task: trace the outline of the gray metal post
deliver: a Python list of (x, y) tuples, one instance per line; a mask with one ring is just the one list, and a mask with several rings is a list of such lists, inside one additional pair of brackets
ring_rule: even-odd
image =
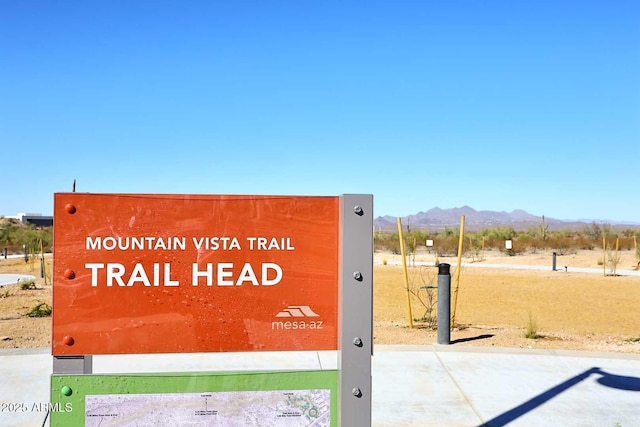
[(4, 248), (4, 258), (7, 259), (7, 248)]
[(338, 392), (338, 424), (342, 427), (371, 427), (372, 397), (371, 358), (373, 351), (373, 195), (347, 194), (340, 197), (340, 245), (339, 287)]
[(451, 287), (450, 264), (442, 263), (438, 267), (438, 302), (437, 325), (437, 343), (448, 345), (450, 344), (450, 327), (451, 315), (450, 296)]
[(93, 366), (93, 355), (75, 355), (73, 356), (54, 356), (53, 361), (53, 374), (63, 375), (64, 374), (91, 374)]
[(552, 257), (552, 271), (556, 271), (556, 252), (553, 252)]

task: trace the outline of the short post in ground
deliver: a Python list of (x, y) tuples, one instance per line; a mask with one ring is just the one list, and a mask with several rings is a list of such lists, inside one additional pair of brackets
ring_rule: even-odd
[(437, 343), (448, 345), (450, 344), (450, 325), (451, 305), (450, 301), (451, 297), (451, 285), (450, 264), (442, 263), (438, 267), (438, 306), (437, 329)]

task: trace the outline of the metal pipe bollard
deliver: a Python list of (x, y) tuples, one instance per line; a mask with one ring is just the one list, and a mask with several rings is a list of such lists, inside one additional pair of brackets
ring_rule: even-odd
[(444, 263), (438, 264), (438, 301), (437, 324), (437, 343), (448, 345), (450, 344), (450, 336), (451, 306), (450, 299), (451, 287), (450, 264)]
[(553, 252), (552, 259), (552, 271), (556, 271), (556, 252)]

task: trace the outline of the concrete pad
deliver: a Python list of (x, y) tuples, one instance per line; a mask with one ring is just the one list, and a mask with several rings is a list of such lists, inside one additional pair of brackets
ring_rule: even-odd
[(0, 392), (0, 426), (8, 427), (41, 426), (47, 417), (47, 405), (50, 400), (49, 383), (52, 367), (52, 358), (49, 348), (42, 349), (31, 349), (1, 350), (0, 355), (0, 374), (3, 386)]
[(640, 420), (640, 358), (584, 357), (573, 357), (549, 353), (543, 354), (525, 354), (509, 353), (506, 349), (504, 353), (477, 352), (472, 354), (468, 353), (444, 352), (438, 353), (443, 365), (469, 398), (469, 402), (481, 416), (486, 426), (521, 426), (544, 425), (581, 426), (632, 425)]
[[(372, 364), (373, 395), (372, 425), (377, 426), (517, 426), (640, 426), (640, 354), (595, 353), (562, 351), (426, 345), (422, 346), (376, 346)], [(196, 354), (94, 356), (94, 373), (103, 373), (259, 370), (336, 369), (338, 354), (334, 351), (318, 352), (288, 352)], [(0, 426), (42, 426), (46, 416), (52, 367), (50, 348), (0, 350), (0, 375), (5, 386), (0, 392), (0, 403), (4, 405), (0, 415)]]
[(442, 426), (446, 425), (465, 426), (477, 426), (481, 421), (467, 403), (464, 395), (447, 373), (433, 351), (404, 352), (382, 351), (377, 347), (374, 358), (372, 370), (373, 390), (372, 420), (374, 426)]

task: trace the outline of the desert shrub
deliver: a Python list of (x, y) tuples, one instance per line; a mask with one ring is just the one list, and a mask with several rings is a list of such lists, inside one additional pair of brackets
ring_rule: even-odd
[(531, 245), (536, 243), (537, 239), (536, 238), (525, 233), (522, 233), (518, 235), (518, 240), (522, 245), (527, 247)]
[(398, 233), (378, 233), (380, 232), (374, 234), (374, 250), (384, 252), (390, 252), (394, 254), (400, 254), (400, 248), (399, 244)]
[(529, 311), (524, 333), (525, 338), (532, 339), (540, 338), (540, 335), (538, 333), (538, 326), (537, 321), (534, 315)]
[(490, 248), (497, 249), (504, 252), (505, 246), (505, 240), (514, 240), (517, 234), (512, 227), (499, 226), (493, 228), (481, 230), (480, 235), (485, 238), (485, 248)]
[(633, 250), (634, 248), (634, 244), (633, 237), (623, 237), (619, 238), (619, 246), (620, 250)]
[(596, 242), (592, 239), (582, 236), (576, 236), (574, 239), (573, 243), (575, 248), (583, 250), (593, 250), (596, 246)]
[(28, 312), (27, 311), (26, 316), (31, 317), (46, 317), (51, 316), (52, 310), (51, 306), (44, 302), (40, 302), (35, 306)]
[[(463, 247), (463, 254), (474, 253), (481, 247), (484, 238), (484, 249), (489, 250), (493, 249), (514, 255), (528, 251), (547, 250), (554, 250), (561, 254), (571, 254), (578, 250), (592, 250), (602, 248), (602, 239), (603, 235), (609, 240), (619, 238), (619, 250), (634, 250), (636, 246), (633, 239), (640, 235), (640, 230), (627, 229), (615, 230), (610, 225), (593, 223), (580, 230), (558, 230), (541, 232), (540, 225), (534, 225), (525, 230), (515, 231), (511, 226), (501, 226), (466, 232)], [(426, 239), (434, 240), (434, 247), (431, 249), (441, 256), (455, 256), (457, 252), (459, 235), (459, 229), (455, 228), (445, 227), (443, 231), (428, 233), (423, 230), (412, 229), (403, 234), (407, 244), (406, 248), (408, 256), (420, 247), (424, 247)], [(376, 251), (385, 251), (399, 254), (400, 250), (397, 232), (375, 232), (374, 237), (374, 246)], [(513, 240), (513, 250), (505, 251), (505, 240)]]
[(35, 290), (36, 288), (36, 284), (34, 279), (26, 279), (22, 280), (18, 280), (18, 285), (21, 290)]
[(439, 235), (434, 238), (434, 248), (440, 256), (454, 256), (457, 254), (459, 237), (455, 236), (443, 236)]
[(609, 268), (612, 275), (616, 276), (617, 267), (620, 265), (621, 257), (617, 251), (610, 247), (607, 247), (606, 252), (606, 261), (605, 259), (606, 264), (605, 268)]
[(559, 255), (567, 255), (576, 252), (573, 238), (562, 237), (555, 239), (554, 245)]
[(489, 230), (489, 234), (488, 237), (503, 241), (508, 240), (512, 240), (516, 237), (516, 233), (512, 227), (508, 226), (499, 226), (493, 228)]
[(532, 225), (518, 235), (521, 237), (526, 235), (531, 238), (538, 237), (540, 234), (540, 228), (536, 225)]
[(589, 239), (594, 240), (601, 239), (603, 231), (602, 230), (600, 226), (594, 222), (591, 223), (591, 224), (584, 227), (581, 233)]
[(607, 238), (613, 238), (617, 237), (617, 232), (613, 229), (611, 225), (607, 223), (597, 224), (593, 221), (591, 225), (587, 226), (583, 229), (583, 234), (588, 236), (594, 240), (601, 239), (603, 235)]
[(424, 323), (427, 328), (434, 328), (437, 323), (437, 285), (436, 287), (437, 273), (433, 267), (426, 267), (424, 266), (417, 269), (412, 269), (414, 273), (410, 279), (408, 290), (419, 302), (424, 310), (422, 316), (413, 320)]
[[(482, 247), (482, 237), (476, 234), (471, 234), (468, 239), (468, 243), (469, 243), (468, 247), (465, 252), (471, 253), (470, 254), (473, 262), (481, 261), (483, 260)], [(463, 247), (464, 249), (464, 244)]]

